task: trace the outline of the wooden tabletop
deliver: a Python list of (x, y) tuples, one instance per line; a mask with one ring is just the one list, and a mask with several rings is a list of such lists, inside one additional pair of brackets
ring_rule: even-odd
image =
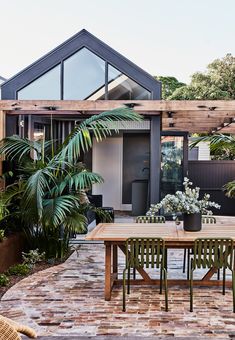
[(100, 223), (86, 236), (86, 240), (107, 241), (124, 241), (130, 237), (152, 237), (156, 238), (160, 237), (167, 241), (185, 242), (189, 241), (193, 241), (197, 238), (223, 237), (235, 239), (235, 224), (204, 224), (201, 231), (197, 232), (187, 232), (183, 230), (182, 222), (180, 226), (176, 226), (174, 222), (167, 222), (165, 223)]

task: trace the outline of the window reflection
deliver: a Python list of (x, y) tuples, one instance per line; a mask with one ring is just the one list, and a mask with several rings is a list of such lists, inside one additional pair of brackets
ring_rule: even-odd
[(105, 61), (87, 49), (83, 47), (81, 50), (64, 61), (64, 99), (90, 100), (105, 99)]
[(178, 190), (182, 190), (183, 174), (183, 136), (163, 136), (162, 138), (161, 151), (162, 149), (161, 170), (161, 198), (170, 193), (174, 194)]
[(60, 98), (60, 65), (58, 65), (28, 85), (22, 89), (18, 91), (18, 99), (27, 100), (31, 100), (29, 99), (36, 100), (59, 100)]
[(151, 99), (151, 93), (137, 83), (132, 80), (115, 68), (109, 64), (108, 69), (108, 99), (113, 100), (133, 100), (131, 99), (140, 100), (146, 100)]

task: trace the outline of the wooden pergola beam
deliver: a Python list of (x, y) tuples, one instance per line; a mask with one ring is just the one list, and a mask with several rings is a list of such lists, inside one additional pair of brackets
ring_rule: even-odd
[(53, 112), (64, 111), (69, 112), (67, 111), (93, 112), (109, 110), (127, 106), (133, 106), (135, 111), (140, 112), (156, 112), (154, 113), (166, 111), (168, 112), (191, 111), (205, 111), (209, 112), (224, 111), (235, 111), (235, 101), (231, 100), (223, 101), (224, 100), (211, 101), (207, 100), (189, 101), (174, 101), (152, 100), (143, 100), (139, 101), (135, 100), (104, 100), (92, 101), (86, 100), (82, 101), (76, 100), (8, 100), (2, 100), (0, 103), (0, 110), (7, 111), (13, 111), (17, 114), (23, 114), (24, 111), (34, 112), (41, 111), (48, 111)]

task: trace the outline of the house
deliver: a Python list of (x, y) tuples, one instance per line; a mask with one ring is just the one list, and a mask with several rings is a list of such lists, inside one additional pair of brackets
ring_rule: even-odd
[[(63, 141), (72, 130), (76, 123), (88, 114), (98, 113), (101, 108), (109, 108), (127, 106), (132, 107), (144, 116), (143, 122), (126, 122), (120, 125), (120, 134), (111, 137), (101, 143), (94, 141), (92, 150), (81, 158), (90, 169), (101, 174), (105, 180), (104, 184), (93, 188), (93, 194), (103, 194), (103, 206), (111, 206), (118, 210), (134, 210), (138, 214), (144, 213), (150, 203), (156, 203), (167, 193), (172, 193), (181, 188), (183, 176), (187, 175), (188, 153), (188, 132), (205, 132), (217, 125), (221, 124), (221, 115), (213, 116), (214, 111), (221, 109), (213, 103), (197, 102), (190, 104), (186, 102), (174, 103), (161, 101), (161, 83), (155, 79), (149, 74), (87, 31), (82, 30), (47, 54), (5, 82), (2, 86), (2, 100), (11, 100), (12, 104), (6, 104), (6, 125), (4, 133), (8, 136), (14, 134), (35, 139), (44, 137)], [(231, 118), (234, 110), (224, 102), (222, 107), (227, 107), (231, 112)], [(228, 110), (226, 119), (230, 114)], [(197, 121), (192, 120), (195, 116)]]

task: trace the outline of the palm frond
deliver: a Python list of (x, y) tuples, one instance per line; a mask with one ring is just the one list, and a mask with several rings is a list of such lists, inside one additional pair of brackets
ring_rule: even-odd
[(92, 145), (92, 135), (99, 141), (111, 135), (113, 130), (116, 132), (120, 131), (116, 128), (110, 127), (110, 123), (118, 121), (141, 121), (142, 117), (136, 113), (132, 110), (127, 108), (121, 108), (119, 109), (115, 109), (110, 111), (106, 111), (97, 115), (92, 116), (84, 121), (77, 127), (74, 130), (66, 139), (62, 147), (62, 149), (57, 156), (62, 159), (66, 159), (70, 162), (76, 161), (81, 152), (86, 152)]
[(235, 180), (234, 180), (230, 182), (229, 182), (223, 186), (223, 190), (226, 191), (226, 196), (231, 197), (229, 198), (234, 198), (235, 196)]
[(76, 191), (87, 190), (91, 188), (93, 184), (100, 184), (104, 182), (103, 178), (98, 174), (93, 172), (90, 172), (86, 170), (84, 170), (80, 172), (72, 175), (68, 174), (63, 180), (61, 179), (60, 183), (53, 188), (51, 190), (51, 194), (57, 196), (63, 194), (66, 188), (67, 190), (68, 191)]
[(27, 184), (23, 181), (21, 180), (17, 181), (17, 182), (7, 186), (5, 191), (2, 196), (3, 201), (7, 204), (11, 202), (13, 200), (21, 197), (25, 191), (26, 185)]
[(43, 210), (43, 199), (46, 193), (46, 192), (50, 191), (50, 185), (56, 180), (49, 168), (44, 168), (38, 170), (28, 179), (24, 195), (23, 196), (23, 207), (27, 210), (37, 213), (39, 220), (41, 219)]
[(41, 143), (36, 141), (30, 141), (30, 140), (26, 138), (22, 138), (16, 135), (12, 135), (14, 136), (4, 138), (0, 143), (0, 154), (7, 156), (5, 157), (12, 160), (16, 159), (20, 162), (22, 158), (26, 156), (30, 156), (31, 152), (36, 152), (38, 158), (41, 158), (41, 154), (42, 148)]
[(83, 214), (75, 211), (68, 215), (67, 216), (63, 223), (64, 228), (74, 233), (83, 233), (87, 228), (87, 219)]
[(77, 197), (70, 195), (63, 195), (61, 196), (52, 198), (44, 199), (43, 204), (43, 224), (55, 228), (66, 222), (67, 216), (69, 216), (75, 209), (79, 210), (79, 202)]
[(226, 146), (224, 145), (234, 147), (235, 143), (235, 137), (231, 135), (226, 135), (219, 133), (221, 134), (216, 134), (209, 136), (202, 136), (197, 138), (193, 141), (190, 144), (190, 148), (191, 148), (195, 147), (198, 143), (203, 142), (209, 142), (212, 149), (216, 150), (217, 149), (221, 147), (221, 145)]

